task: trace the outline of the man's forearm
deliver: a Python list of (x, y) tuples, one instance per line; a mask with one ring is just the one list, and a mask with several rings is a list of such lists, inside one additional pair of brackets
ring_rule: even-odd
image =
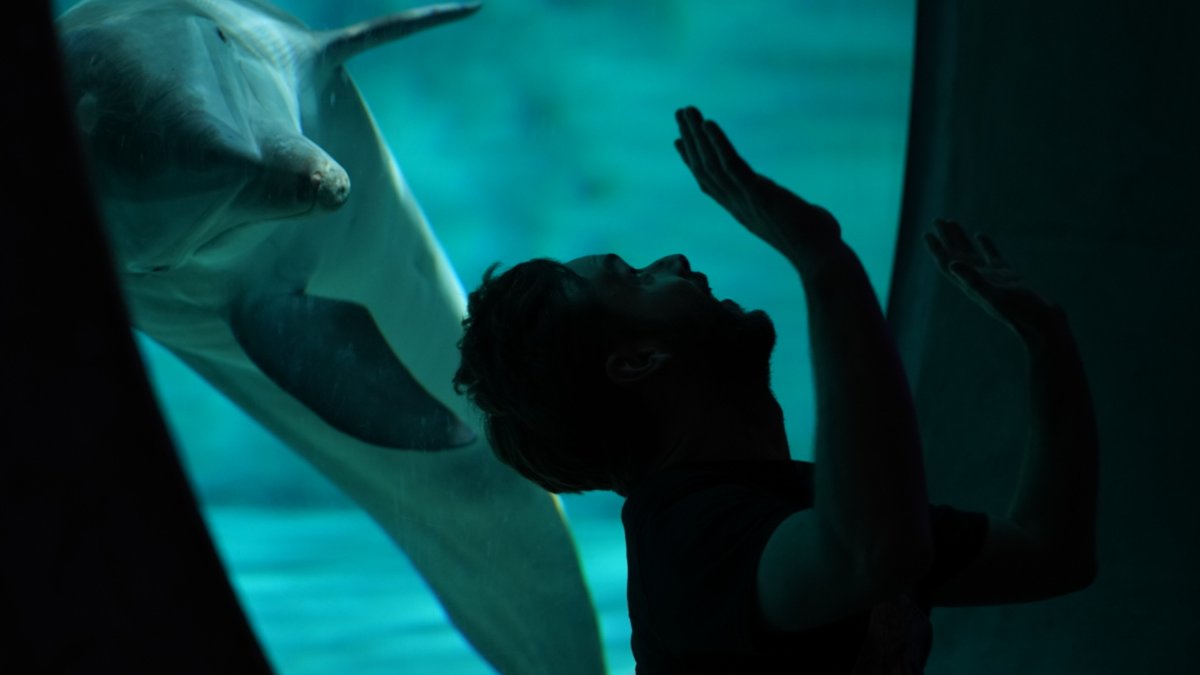
[(813, 370), (816, 390), (815, 509), (853, 556), (866, 565), (901, 565), (924, 559), (931, 552), (927, 496), (918, 429), (910, 389), (889, 329), (862, 265), (851, 249), (841, 243), (836, 250), (821, 258), (819, 265), (797, 264), (807, 296)]
[(1065, 315), (1060, 309), (1043, 328), (1024, 339), (1028, 348), (1031, 394), (1031, 421), (1029, 442), (1023, 461), (1019, 483), (1008, 515), (1013, 522), (1037, 534), (1042, 541), (1053, 544), (1063, 560), (1073, 565), (1095, 568), (1095, 526), (1098, 485), (1098, 437), (1092, 401), (1083, 365)]

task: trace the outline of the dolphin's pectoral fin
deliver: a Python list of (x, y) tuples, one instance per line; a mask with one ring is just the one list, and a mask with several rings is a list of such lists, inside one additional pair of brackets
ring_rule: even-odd
[(360, 304), (294, 293), (256, 298), (236, 305), (229, 322), (235, 338), (250, 359), (265, 375), (336, 429), (365, 442), (389, 448), (420, 450), (448, 449), (468, 445), (476, 435), (449, 410), (422, 387), (391, 350), (367, 309)]

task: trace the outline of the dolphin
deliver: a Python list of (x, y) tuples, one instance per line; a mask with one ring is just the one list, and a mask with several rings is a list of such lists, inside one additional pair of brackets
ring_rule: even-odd
[(343, 63), (360, 52), (421, 30), (466, 17), (479, 9), (478, 2), (421, 7), (336, 30), (316, 31), (262, 0), (85, 0), (57, 20), (74, 110), (131, 320), (320, 470), (368, 512), (411, 559), (456, 625), (484, 659), (505, 673), (603, 673), (597, 620), (558, 500), (520, 478), (491, 455), (476, 412), (451, 388), (466, 301), (463, 289)]

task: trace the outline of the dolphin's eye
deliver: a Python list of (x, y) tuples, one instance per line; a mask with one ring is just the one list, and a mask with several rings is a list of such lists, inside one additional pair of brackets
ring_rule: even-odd
[(222, 41), (227, 43), (228, 41), (227, 37), (221, 28), (217, 26), (216, 31), (218, 36)]

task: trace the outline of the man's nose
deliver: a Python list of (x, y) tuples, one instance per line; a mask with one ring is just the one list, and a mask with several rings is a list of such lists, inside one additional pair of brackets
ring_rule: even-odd
[(650, 267), (663, 270), (677, 274), (688, 274), (691, 270), (689, 262), (683, 254), (677, 254), (664, 257), (654, 262)]

